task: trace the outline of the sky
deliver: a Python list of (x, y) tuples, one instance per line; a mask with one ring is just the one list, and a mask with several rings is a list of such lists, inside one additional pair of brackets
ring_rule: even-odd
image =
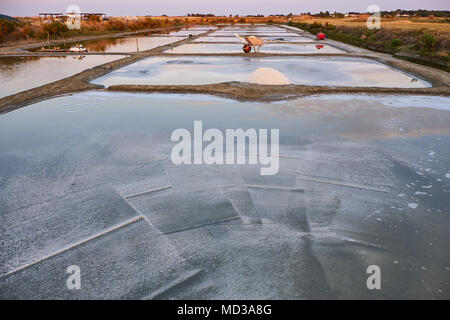
[(0, 0), (0, 13), (15, 16), (34, 16), (41, 12), (65, 12), (67, 7), (72, 4), (80, 6), (82, 12), (101, 12), (113, 16), (140, 15), (184, 15), (188, 13), (212, 13), (216, 15), (234, 15), (261, 14), (265, 15), (279, 13), (285, 14), (292, 13), (328, 11), (349, 12), (349, 11), (364, 12), (369, 5), (377, 5), (382, 10), (409, 9), (450, 10), (450, 0), (444, 0), (328, 0), (158, 0), (42, 0)]

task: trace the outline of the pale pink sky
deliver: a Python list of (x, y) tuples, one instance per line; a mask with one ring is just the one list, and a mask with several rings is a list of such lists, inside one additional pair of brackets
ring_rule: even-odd
[(65, 12), (66, 7), (72, 4), (78, 5), (83, 12), (102, 12), (114, 16), (137, 15), (183, 15), (189, 13), (212, 13), (219, 15), (238, 14), (242, 15), (251, 14), (297, 13), (304, 12), (334, 11), (343, 12), (353, 11), (364, 12), (369, 5), (378, 5), (382, 10), (409, 9), (429, 9), (450, 10), (450, 0), (444, 0), (355, 0), (94, 0), (0, 0), (0, 13), (16, 16), (31, 16), (41, 12)]

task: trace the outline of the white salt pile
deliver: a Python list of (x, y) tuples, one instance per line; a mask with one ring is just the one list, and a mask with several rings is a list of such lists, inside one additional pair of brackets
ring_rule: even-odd
[(252, 83), (266, 85), (283, 85), (292, 84), (292, 82), (283, 74), (277, 70), (272, 68), (258, 68), (248, 76), (247, 82)]

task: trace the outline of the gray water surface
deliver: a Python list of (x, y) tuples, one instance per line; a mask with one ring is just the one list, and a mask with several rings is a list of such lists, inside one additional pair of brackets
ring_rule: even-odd
[[(269, 43), (262, 47), (262, 52), (281, 54), (293, 54), (297, 53), (301, 54), (324, 53), (346, 53), (342, 50), (327, 44), (319, 46), (312, 44), (291, 44)], [(226, 44), (192, 43), (188, 43), (166, 50), (165, 53), (176, 54), (209, 54), (216, 53), (214, 54), (227, 53), (238, 53), (242, 52), (242, 44)]]
[(125, 57), (118, 55), (107, 55), (97, 56), (92, 55), (88, 56), (72, 56), (50, 57), (0, 57), (0, 98), (36, 87), (71, 76), (84, 70), (118, 59)]
[[(321, 95), (274, 103), (248, 103), (200, 95), (136, 94), (88, 92), (44, 101), (0, 116), (0, 271), (0, 298), (113, 298), (267, 299), (386, 298), (449, 298), (450, 192), (450, 112), (441, 106), (450, 105), (449, 98), (411, 96)], [(173, 129), (184, 128), (192, 132), (194, 120), (202, 120), (204, 129), (280, 129), (279, 172), (273, 176), (260, 176), (260, 165), (174, 165), (169, 158), (174, 145), (170, 140)], [(82, 271), (82, 290), (65, 290), (66, 267), (78, 263)], [(379, 265), (382, 271), (382, 290), (367, 290), (368, 265)]]
[[(242, 41), (240, 39), (233, 35), (229, 35), (225, 36), (207, 36), (198, 38), (193, 41), (195, 42), (237, 42), (241, 43)], [(303, 37), (281, 36), (273, 36), (267, 35), (269, 36), (262, 36), (259, 38), (272, 41), (287, 42), (313, 42), (315, 41), (311, 38), (307, 37)]]

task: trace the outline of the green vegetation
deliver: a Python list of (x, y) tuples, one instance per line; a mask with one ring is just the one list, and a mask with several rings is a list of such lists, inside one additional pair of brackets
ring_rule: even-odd
[(401, 39), (392, 39), (390, 43), (390, 45), (392, 48), (396, 48), (402, 45), (402, 43), (403, 43)]
[(66, 24), (64, 24), (60, 22), (52, 22), (54, 23), (50, 23), (44, 24), (43, 29), (44, 32), (49, 34), (52, 36), (63, 36), (63, 34), (68, 32), (70, 30), (69, 29)]
[(289, 25), (308, 31), (313, 34), (320, 32), (325, 33), (328, 38), (357, 46), (380, 52), (390, 53), (400, 58), (437, 68), (450, 72), (450, 41), (445, 36), (441, 36), (438, 32), (433, 32), (424, 28), (416, 29), (388, 29), (370, 30), (361, 26), (347, 26), (349, 25), (336, 26), (330, 23), (322, 24), (318, 22), (309, 23), (301, 22), (288, 22)]
[(438, 39), (434, 36), (431, 34), (426, 33), (426, 34), (423, 35), (421, 39), (421, 43), (422, 43), (424, 48), (428, 50), (433, 50), (436, 46), (438, 42)]
[(18, 23), (14, 22), (8, 20), (0, 19), (0, 38), (4, 37), (5, 35), (10, 33), (13, 32), (17, 24)]
[[(381, 11), (381, 14), (383, 17), (388, 16), (396, 16), (397, 14), (402, 16), (419, 17), (431, 17), (429, 16), (435, 17), (446, 18), (450, 17), (450, 11), (442, 10), (421, 10), (423, 9), (415, 10), (404, 10), (399, 9), (391, 11)], [(309, 13), (311, 12), (303, 13), (312, 16), (326, 18), (331, 17), (335, 17), (340, 18), (344, 17), (344, 14), (337, 12), (331, 13), (328, 11), (322, 12), (314, 14)], [(366, 12), (349, 12), (349, 14), (353, 14), (358, 15)]]

